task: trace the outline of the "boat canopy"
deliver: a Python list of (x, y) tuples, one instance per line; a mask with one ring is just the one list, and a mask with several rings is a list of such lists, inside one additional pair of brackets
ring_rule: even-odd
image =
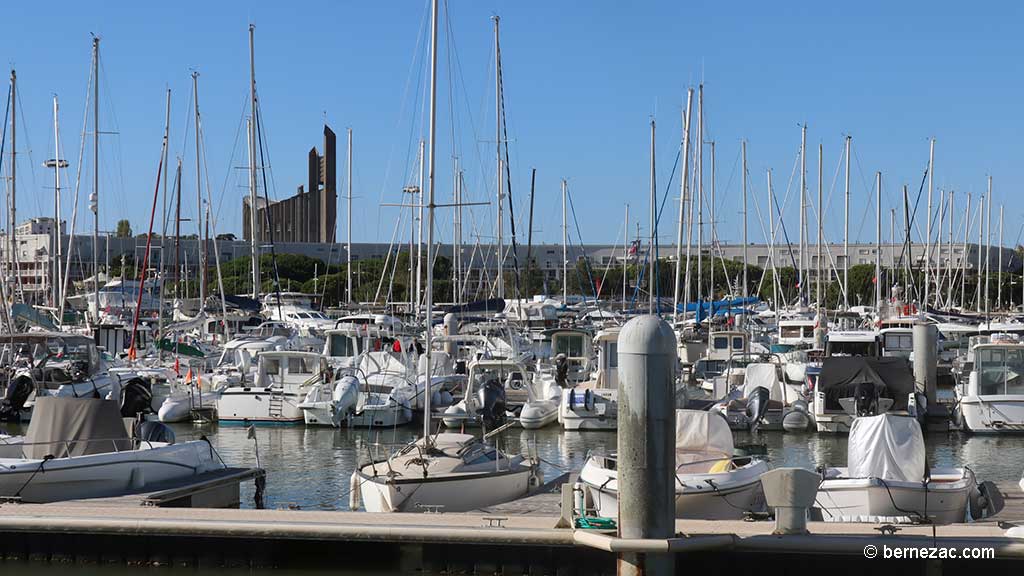
[(93, 398), (51, 397), (37, 397), (34, 407), (32, 418), (25, 436), (25, 456), (30, 459), (41, 459), (51, 455), (57, 458), (129, 450), (133, 447), (116, 401)]
[(732, 433), (727, 422), (720, 414), (701, 410), (681, 410), (676, 410), (676, 431), (675, 448), (678, 465), (692, 461), (695, 454), (701, 459), (718, 458), (732, 458), (734, 449)]
[(777, 368), (775, 364), (767, 363), (751, 363), (746, 366), (744, 376), (743, 397), (749, 397), (757, 387), (763, 387), (769, 391), (769, 400), (784, 401), (784, 396), (777, 372)]
[(864, 384), (872, 384), (880, 398), (888, 398), (893, 400), (892, 410), (906, 410), (909, 396), (915, 389), (915, 384), (908, 360), (901, 357), (828, 357), (824, 359), (816, 385), (825, 395), (826, 400), (825, 405), (826, 410), (843, 411), (839, 398), (855, 397), (857, 388)]
[(920, 425), (913, 417), (888, 414), (856, 418), (850, 427), (847, 464), (849, 478), (880, 478), (884, 480), (919, 482), (925, 477), (926, 467), (925, 445)]

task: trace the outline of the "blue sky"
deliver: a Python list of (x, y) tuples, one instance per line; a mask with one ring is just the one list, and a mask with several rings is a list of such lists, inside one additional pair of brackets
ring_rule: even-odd
[[(766, 169), (772, 168), (780, 204), (794, 166), (803, 122), (807, 122), (809, 194), (816, 196), (817, 145), (824, 144), (826, 198), (832, 188), (846, 133), (854, 137), (852, 234), (866, 240), (874, 239), (873, 174), (884, 172), (883, 210), (901, 206), (901, 185), (908, 184), (914, 197), (927, 161), (929, 137), (937, 138), (935, 187), (956, 192), (957, 214), (962, 214), (966, 191), (978, 196), (993, 175), (996, 203), (1006, 203), (1006, 244), (1018, 238), (1022, 207), (1017, 187), (1022, 125), (1019, 103), (1023, 80), (1019, 72), (1021, 7), (1009, 2), (967, 6), (950, 2), (665, 2), (449, 0), (451, 15), (440, 40), (438, 170), (438, 202), (451, 200), (452, 154), (459, 154), (466, 172), (466, 201), (490, 201), (494, 188), (494, 89), (492, 15), (500, 14), (506, 109), (517, 217), (525, 217), (531, 167), (538, 169), (534, 232), (541, 241), (560, 242), (560, 179), (567, 178), (584, 242), (621, 242), (624, 203), (646, 234), (649, 209), (649, 118), (657, 119), (659, 197), (664, 192), (680, 140), (680, 116), (687, 88), (704, 79), (706, 139), (716, 141), (719, 237), (740, 239), (739, 141), (747, 139), (752, 200), (764, 205)], [(129, 218), (137, 232), (146, 229), (163, 132), (165, 89), (172, 88), (171, 154), (183, 157), (185, 217), (195, 212), (195, 156), (189, 117), (191, 69), (200, 71), (200, 102), (218, 231), (240, 233), (240, 203), (244, 190), (244, 123), (248, 72), (247, 24), (256, 24), (256, 67), (269, 155), (272, 197), (284, 198), (305, 180), (305, 152), (320, 141), (324, 117), (339, 135), (339, 185), (344, 186), (344, 131), (352, 126), (355, 136), (353, 236), (358, 241), (389, 241), (400, 210), (379, 205), (400, 200), (402, 186), (415, 178), (415, 147), (424, 133), (426, 1), (310, 1), (299, 4), (274, 2), (60, 2), (48, 11), (26, 1), (6, 6), (0, 52), (19, 77), (18, 146), (19, 218), (52, 213), (52, 174), (40, 164), (53, 155), (52, 94), (60, 96), (62, 148), (73, 164), (67, 178), (74, 184), (88, 78), (92, 32), (101, 36), (101, 130), (118, 134), (101, 136), (101, 228), (111, 229), (118, 218)], [(493, 206), (467, 210), (465, 234), (488, 241), (493, 229)], [(841, 174), (824, 218), (829, 240), (842, 241)], [(675, 204), (670, 198), (661, 231), (664, 242), (675, 238)], [(451, 238), (450, 212), (438, 211), (440, 238)], [(791, 196), (786, 223), (795, 242), (797, 213)], [(87, 147), (82, 183), (91, 183), (91, 149)], [(750, 240), (762, 240), (751, 205)], [(339, 240), (345, 233), (344, 204), (340, 205)], [(83, 208), (90, 188), (84, 184), (79, 203)], [(517, 228), (525, 243), (525, 219)]]

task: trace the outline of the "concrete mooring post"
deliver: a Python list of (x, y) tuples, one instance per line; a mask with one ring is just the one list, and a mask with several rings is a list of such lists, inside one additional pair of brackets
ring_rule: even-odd
[(949, 415), (947, 407), (938, 403), (937, 398), (937, 328), (934, 324), (923, 322), (916, 322), (912, 330), (913, 356), (913, 370), (917, 389), (925, 395), (927, 402), (927, 411), (925, 417), (925, 431), (938, 431), (947, 430), (949, 426)]
[[(624, 325), (618, 339), (619, 394), (618, 399), (618, 530), (620, 539), (660, 539), (674, 537), (675, 453), (674, 449), (675, 427), (674, 399), (676, 356), (676, 338), (669, 324), (653, 314), (635, 317)], [(618, 576), (641, 575), (668, 575), (674, 573), (674, 557), (670, 554), (620, 553), (617, 563)]]

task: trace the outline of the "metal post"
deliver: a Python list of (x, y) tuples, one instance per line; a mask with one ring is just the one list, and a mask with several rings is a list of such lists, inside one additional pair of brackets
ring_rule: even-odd
[[(689, 165), (689, 134), (693, 89), (689, 88), (687, 98), (687, 107), (683, 115), (683, 130), (682, 147), (683, 167), (680, 184), (679, 220), (677, 230), (676, 257), (674, 281), (673, 319), (678, 320), (680, 299), (682, 258), (683, 238), (687, 200), (687, 192)], [(628, 225), (627, 223), (626, 239), (628, 240)]]
[(656, 212), (657, 208), (656, 203), (656, 183), (655, 160), (655, 122), (652, 118), (650, 122), (650, 177), (651, 199), (651, 210), (650, 214), (651, 236), (649, 251), (649, 262), (650, 266), (648, 283), (649, 293), (649, 312), (653, 314), (656, 310), (655, 303), (655, 295), (657, 287), (657, 280), (656, 275), (658, 255), (655, 250), (656, 244)]
[(924, 270), (924, 295), (922, 301), (922, 309), (926, 308), (930, 301), (931, 251), (932, 236), (931, 233), (931, 220), (932, 214), (934, 158), (935, 138), (930, 139), (930, 145), (928, 169), (928, 191), (926, 221), (926, 234), (925, 247)]
[(251, 271), (252, 275), (252, 298), (258, 300), (260, 292), (260, 284), (259, 239), (257, 231), (258, 220), (256, 156), (256, 112), (257, 108), (254, 57), (254, 25), (250, 24), (249, 29), (250, 83), (250, 98), (251, 116), (248, 127), (249, 150), (250, 226)]
[(348, 127), (347, 134), (348, 138), (347, 149), (347, 217), (348, 221), (347, 226), (347, 264), (346, 271), (347, 277), (346, 281), (347, 297), (347, 303), (353, 303), (352, 284), (352, 184), (353, 131)]
[(882, 177), (881, 172), (876, 172), (876, 243), (875, 266), (875, 304), (879, 311), (882, 300), (882, 296), (881, 289), (882, 285), (881, 270), (881, 236), (882, 232), (881, 217), (881, 185)]
[(844, 310), (849, 310), (849, 284), (848, 279), (850, 252), (849, 251), (849, 213), (850, 191), (850, 167), (851, 137), (847, 135), (846, 139), (845, 162), (845, 195), (844, 218), (844, 269), (843, 274)]
[[(618, 360), (620, 373), (618, 415), (618, 436), (619, 538), (654, 539), (673, 537), (675, 529), (675, 454), (674, 449), (675, 425), (673, 396), (676, 360), (676, 339), (669, 324), (654, 315), (643, 315), (630, 320), (622, 329), (618, 341)], [(638, 575), (666, 575), (674, 573), (674, 557), (668, 554), (621, 553), (618, 559), (619, 576)]]
[(567, 273), (568, 263), (567, 240), (567, 220), (566, 216), (567, 184), (564, 178), (561, 183), (562, 209), (562, 251), (563, 255), (562, 272), (562, 291), (563, 305), (568, 306), (567, 293)]
[(913, 363), (913, 369), (918, 391), (924, 392), (928, 400), (927, 406), (931, 407), (936, 404), (937, 364), (937, 329), (934, 324), (923, 322), (917, 322), (913, 325), (912, 336), (914, 358)]

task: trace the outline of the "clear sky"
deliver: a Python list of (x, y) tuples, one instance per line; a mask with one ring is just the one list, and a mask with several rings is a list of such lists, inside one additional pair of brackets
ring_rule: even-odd
[[(466, 201), (489, 201), (494, 193), (494, 88), (492, 15), (500, 15), (506, 109), (517, 220), (525, 217), (531, 167), (538, 169), (534, 233), (543, 241), (560, 242), (560, 179), (567, 178), (584, 242), (621, 242), (624, 203), (630, 202), (633, 225), (649, 230), (649, 118), (657, 119), (658, 197), (664, 193), (681, 138), (680, 118), (687, 88), (705, 82), (705, 139), (716, 141), (718, 234), (723, 240), (739, 240), (741, 231), (739, 141), (747, 139), (752, 200), (765, 210), (765, 170), (773, 169), (779, 202), (783, 204), (799, 147), (801, 123), (808, 123), (808, 188), (816, 197), (817, 145), (824, 144), (827, 237), (842, 241), (842, 174), (836, 179), (845, 134), (854, 136), (852, 234), (867, 241), (874, 237), (874, 172), (883, 171), (886, 238), (889, 208), (902, 207), (902, 184), (915, 196), (927, 163), (929, 137), (937, 138), (935, 187), (955, 191), (958, 219), (970, 190), (976, 199), (992, 174), (996, 203), (1006, 203), (1006, 244), (1017, 240), (1022, 210), (1016, 171), (1021, 155), (1020, 71), (1022, 6), (1012, 2), (663, 2), (449, 0), (450, 18), (441, 13), (437, 202), (451, 201), (453, 154), (459, 155), (466, 172)], [(147, 228), (164, 124), (165, 89), (172, 89), (171, 154), (183, 157), (185, 218), (195, 213), (195, 151), (190, 116), (191, 69), (200, 71), (200, 102), (218, 232), (239, 233), (246, 164), (244, 128), (248, 72), (247, 24), (256, 24), (256, 70), (269, 157), (272, 197), (284, 198), (305, 180), (305, 153), (320, 142), (324, 118), (339, 135), (339, 185), (344, 191), (345, 128), (354, 129), (354, 240), (388, 242), (400, 211), (380, 204), (400, 201), (402, 186), (414, 180), (417, 140), (426, 136), (425, 111), (428, 1), (311, 1), (303, 2), (96, 2), (12, 3), (6, 5), (0, 53), (18, 73), (18, 218), (52, 214), (52, 174), (41, 163), (53, 156), (52, 95), (60, 96), (62, 146), (72, 165), (66, 186), (74, 188), (93, 33), (101, 37), (101, 118), (101, 141), (101, 229), (111, 229), (119, 218), (130, 218), (137, 233)], [(493, 206), (467, 210), (464, 234), (488, 241), (493, 231)], [(663, 242), (675, 239), (676, 204), (670, 197), (661, 231)], [(79, 204), (84, 208), (91, 184), (91, 149), (87, 145)], [(440, 238), (451, 239), (450, 210), (438, 210)], [(796, 240), (795, 191), (786, 209), (790, 238)], [(750, 240), (763, 240), (751, 205)], [(345, 234), (344, 200), (339, 199), (339, 241)], [(78, 232), (91, 232), (91, 221), (80, 217)], [(710, 149), (706, 147), (705, 168), (710, 177)], [(66, 218), (74, 194), (65, 193)], [(669, 195), (679, 195), (677, 175)], [(517, 231), (525, 243), (525, 218)]]

